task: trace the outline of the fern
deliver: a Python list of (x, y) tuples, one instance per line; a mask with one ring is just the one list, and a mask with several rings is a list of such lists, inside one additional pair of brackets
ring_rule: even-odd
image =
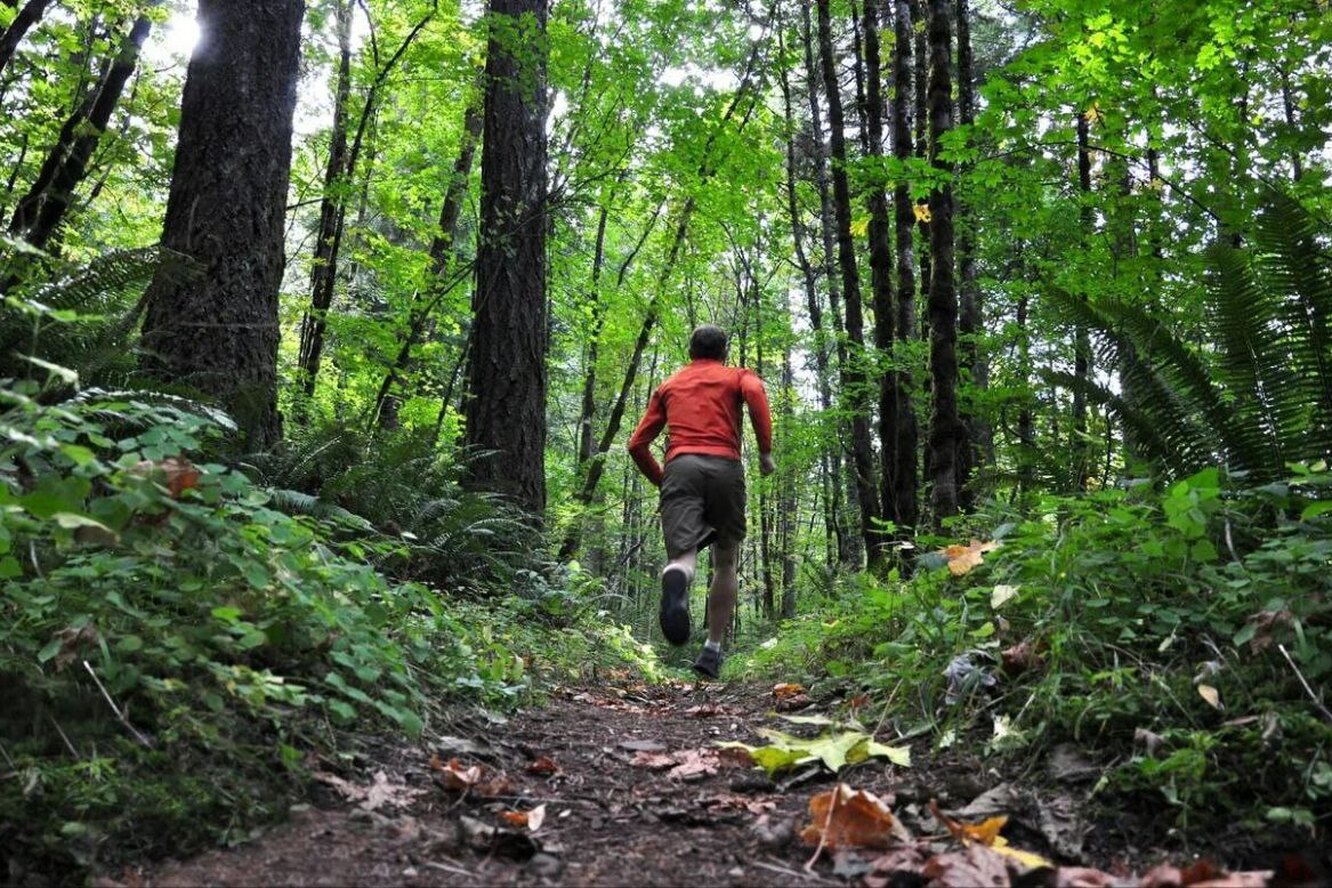
[(1332, 264), (1320, 246), (1316, 222), (1297, 203), (1278, 195), (1261, 215), (1254, 250), (1215, 249), (1210, 253), (1205, 293), (1204, 349), (1195, 348), (1140, 307), (1116, 300), (1092, 304), (1056, 290), (1046, 297), (1065, 318), (1094, 332), (1106, 364), (1117, 367), (1124, 390), (1134, 392), (1133, 403), (1103, 386), (1062, 373), (1046, 373), (1049, 381), (1083, 394), (1109, 411), (1132, 433), (1140, 450), (1168, 474), (1186, 474), (1218, 461), (1262, 481), (1282, 476), (1290, 461), (1311, 461), (1332, 456)]

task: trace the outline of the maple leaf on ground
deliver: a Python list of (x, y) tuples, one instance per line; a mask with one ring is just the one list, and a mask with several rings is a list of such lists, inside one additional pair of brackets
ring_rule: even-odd
[(779, 700), (791, 698), (806, 693), (805, 687), (799, 684), (793, 683), (779, 683), (773, 687), (772, 692), (775, 699)]
[(542, 804), (526, 812), (516, 811), (505, 811), (500, 814), (501, 818), (508, 824), (516, 827), (525, 828), (533, 832), (537, 831), (544, 822), (546, 811), (546, 805)]
[(833, 790), (813, 796), (809, 804), (811, 823), (801, 831), (802, 840), (808, 845), (831, 849), (843, 847), (886, 848), (909, 838), (886, 805), (876, 796), (864, 790), (852, 790), (847, 784), (839, 783)]
[(1039, 855), (1009, 846), (1006, 839), (999, 834), (1008, 819), (1006, 815), (993, 816), (978, 824), (970, 824), (953, 820), (943, 815), (936, 800), (931, 800), (929, 809), (934, 818), (950, 832), (959, 842), (969, 846), (978, 843), (1003, 856), (1015, 861), (1025, 869), (1040, 869), (1053, 868), (1053, 864)]

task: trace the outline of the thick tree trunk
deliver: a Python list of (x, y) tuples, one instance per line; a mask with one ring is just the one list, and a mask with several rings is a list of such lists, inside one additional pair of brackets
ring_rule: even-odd
[[(1032, 491), (1035, 484), (1035, 447), (1034, 416), (1030, 396), (1024, 394), (1019, 412), (1017, 433), (1019, 445), (1018, 450), (1018, 491), (1024, 495)], [(1018, 366), (1019, 384), (1026, 390), (1030, 389), (1030, 381), (1033, 367), (1030, 352), (1031, 338), (1028, 320), (1030, 297), (1028, 289), (1023, 287), (1019, 296), (1016, 309), (1016, 321), (1018, 332)], [(1016, 248), (1020, 256), (1023, 251), (1023, 244), (1019, 243)]]
[(281, 435), (276, 399), (276, 370), (278, 339), (278, 291), (284, 267), (283, 238), (291, 157), (292, 123), (299, 69), (303, 0), (200, 0), (198, 18), (208, 38), (198, 45), (190, 62), (182, 99), (180, 131), (162, 241), (165, 247), (193, 256), (207, 269), (201, 280), (186, 283), (160, 273), (147, 290), (143, 367), (156, 376), (195, 387), (218, 397), (237, 418), (252, 450), (272, 446)]
[[(930, 49), (928, 41), (925, 0), (909, 0), (914, 47), (914, 110), (915, 156), (927, 161), (929, 155), (929, 67)], [(923, 218), (918, 218), (917, 229), (919, 234), (918, 261), (922, 308), (926, 301), (932, 275), (930, 244), (930, 230)], [(928, 340), (928, 310), (919, 315), (919, 335), (922, 340)], [(927, 392), (933, 383), (927, 374), (923, 383)], [(927, 448), (925, 473), (929, 476), (928, 453)]]
[(945, 184), (932, 191), (929, 199), (932, 272), (929, 291), (930, 355), (933, 405), (929, 443), (932, 486), (931, 504), (935, 526), (958, 512), (958, 491), (955, 464), (956, 454), (964, 433), (957, 411), (957, 300), (954, 282), (954, 245), (952, 189), (950, 183), (954, 165), (942, 156), (943, 141), (953, 126), (950, 66), (951, 30), (949, 0), (928, 0), (928, 36), (930, 51), (929, 105), (930, 121), (930, 161), (945, 179)]
[(351, 80), (351, 37), (354, 0), (338, 0), (334, 11), (339, 52), (329, 156), (325, 174), (319, 221), (312, 260), (310, 284), (311, 306), (302, 321), (298, 360), (301, 371), (301, 385), (307, 397), (313, 394), (322, 346), (325, 316), (331, 304), (336, 276), (336, 248), (345, 216), (343, 190), (347, 183), (349, 143), (348, 127)]
[[(917, 490), (918, 478), (918, 422), (912, 395), (913, 385), (905, 344), (916, 338), (916, 293), (913, 227), (915, 215), (907, 181), (899, 179), (893, 194), (895, 230), (896, 268), (898, 277), (895, 356), (898, 367), (899, 393), (894, 429), (893, 463), (890, 467), (885, 459), (884, 510), (908, 532), (915, 527), (919, 517)], [(909, 112), (913, 83), (911, 63), (912, 31), (909, 0), (894, 0), (894, 30), (892, 124), (892, 145), (894, 157), (906, 164), (913, 152)]]
[[(980, 343), (984, 328), (982, 296), (979, 286), (976, 257), (976, 222), (964, 188), (957, 201), (956, 213), (959, 224), (957, 238), (959, 289), (959, 331), (961, 346), (961, 365), (968, 370), (972, 392), (979, 392), (988, 387), (988, 362)], [(975, 499), (970, 483), (974, 470), (988, 462), (993, 449), (992, 430), (973, 405), (963, 416), (964, 437), (957, 454), (957, 483), (965, 506), (969, 508)], [(974, 80), (968, 0), (956, 0), (958, 96), (958, 114), (960, 125), (970, 127), (974, 122)], [(971, 165), (967, 164), (962, 171), (964, 178)]]
[(151, 29), (151, 20), (145, 15), (136, 20), (93, 96), (68, 118), (29, 191), (18, 203), (9, 226), (10, 233), (39, 248), (45, 247), (67, 214), (75, 191), (87, 174), (89, 161), (107, 128), (112, 115), (118, 105), (126, 85), (137, 66), (139, 55)]
[[(52, 0), (30, 0), (18, 11), (12, 22), (0, 35), (0, 76), (3, 76), (5, 69), (12, 59), (19, 45), (29, 30), (39, 22), (50, 5)], [(16, 8), (16, 1), (7, 4), (12, 8)]]
[[(883, 508), (883, 519), (902, 525), (901, 517), (893, 507), (897, 501), (895, 477), (898, 460), (896, 427), (903, 395), (899, 373), (891, 364), (896, 339), (895, 326), (898, 307), (893, 290), (893, 248), (888, 198), (882, 186), (875, 182), (869, 194), (870, 219), (868, 228), (874, 313), (874, 336), (879, 365), (879, 432), (881, 466), (879, 498)], [(863, 29), (867, 89), (866, 108), (866, 132), (869, 155), (876, 158), (883, 154), (885, 111), (880, 43), (881, 0), (865, 0)]]
[[(818, 98), (820, 75), (813, 47), (815, 39), (808, 3), (802, 3), (802, 33), (811, 121), (812, 136), (816, 151), (815, 164), (815, 182), (820, 201), (820, 229), (823, 251), (822, 268), (828, 291), (839, 378), (844, 376), (847, 364), (847, 355), (840, 303), (840, 286), (836, 269), (835, 226), (830, 185), (828, 179), (828, 151), (823, 137), (822, 114)], [(848, 510), (858, 515), (859, 507), (855, 483), (845, 484), (843, 469), (844, 442), (849, 436), (849, 429), (844, 421), (839, 421), (837, 430), (838, 444), (831, 456), (832, 477), (829, 504), (837, 524), (838, 554), (840, 564), (857, 570), (863, 561), (862, 538), (855, 530), (847, 516)], [(843, 506), (843, 489), (849, 501)], [(832, 409), (831, 398), (824, 410)], [(811, 313), (812, 324), (819, 315)]]
[(471, 452), (470, 481), (473, 486), (507, 495), (539, 520), (546, 506), (545, 463), (548, 328), (546, 295), (547, 171), (545, 55), (547, 0), (491, 0), (489, 13), (494, 21), (487, 52), (480, 234), (465, 418), (465, 445)]
[[(785, 468), (779, 477), (780, 548), (781, 562), (781, 601), (780, 616), (784, 619), (794, 618), (796, 609), (796, 566), (794, 550), (794, 538), (798, 507), (797, 488), (797, 479), (793, 471)], [(790, 340), (788, 337), (783, 354), (779, 414), (782, 420), (782, 428), (787, 435), (794, 427), (793, 385), (794, 381)], [(783, 447), (783, 451), (789, 451), (789, 447)]]
[(882, 560), (881, 535), (873, 525), (878, 513), (871, 439), (870, 435), (864, 348), (864, 338), (859, 275), (851, 232), (852, 211), (848, 177), (844, 122), (836, 62), (832, 46), (829, 0), (817, 0), (819, 45), (825, 92), (828, 104), (832, 159), (832, 180), (839, 263), (846, 306), (846, 328), (849, 341), (848, 358), (843, 375), (844, 394), (851, 412), (853, 472), (860, 513), (860, 532), (865, 544), (867, 563), (876, 570)]

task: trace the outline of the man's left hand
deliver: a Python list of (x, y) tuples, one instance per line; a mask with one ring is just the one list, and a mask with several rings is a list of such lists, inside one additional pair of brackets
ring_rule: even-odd
[(760, 455), (760, 471), (763, 476), (771, 475), (777, 469), (771, 453), (765, 453)]

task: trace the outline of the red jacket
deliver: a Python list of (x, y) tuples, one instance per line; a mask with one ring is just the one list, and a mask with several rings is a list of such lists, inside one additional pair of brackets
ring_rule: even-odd
[(761, 454), (772, 450), (772, 421), (762, 380), (748, 369), (729, 367), (713, 359), (696, 359), (664, 381), (652, 395), (645, 414), (629, 441), (628, 450), (640, 470), (656, 487), (662, 483), (663, 471), (648, 447), (664, 427), (668, 427), (667, 462), (681, 454), (711, 455), (740, 460), (742, 438), (741, 404), (748, 404), (751, 420)]

